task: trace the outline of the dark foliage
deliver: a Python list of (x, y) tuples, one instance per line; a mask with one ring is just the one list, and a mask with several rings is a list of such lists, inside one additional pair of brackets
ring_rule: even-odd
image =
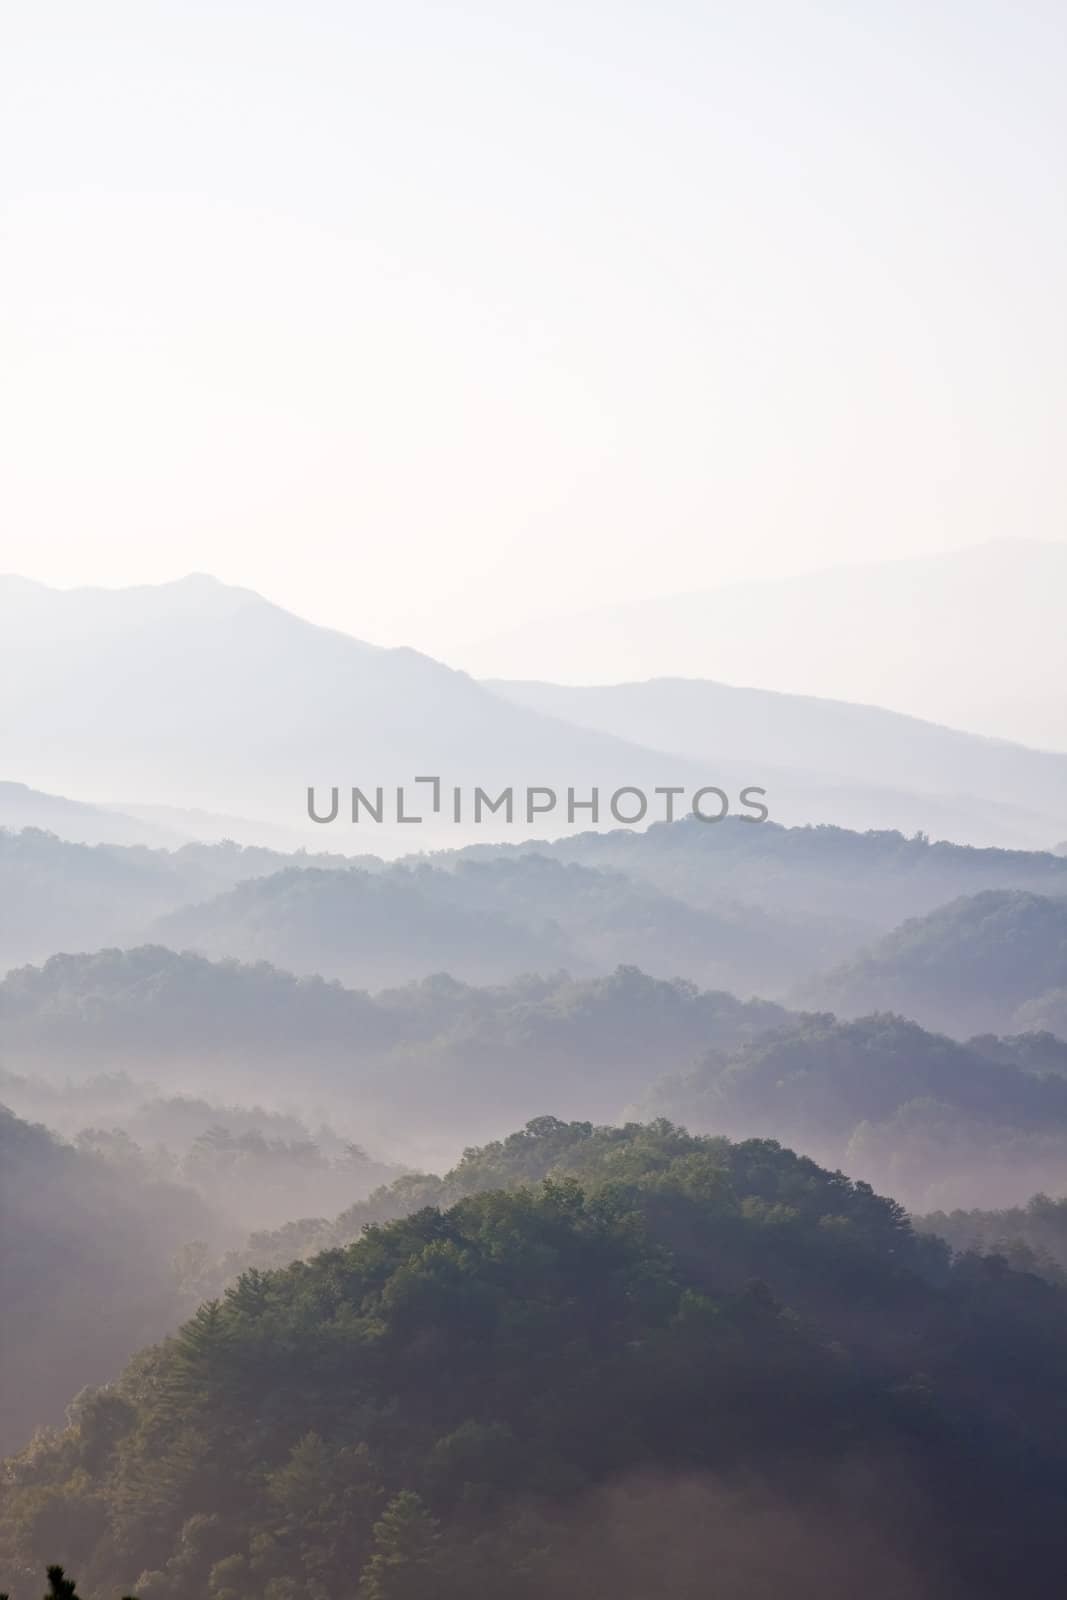
[(530, 1600), (547, 1595), (706, 1596), (711, 1561), (722, 1592), (738, 1597), (917, 1594), (932, 1600), (1054, 1593), (1067, 1558), (1067, 1469), (1062, 1396), (1067, 1390), (1067, 1295), (1037, 1278), (973, 1256), (952, 1263), (944, 1247), (913, 1232), (899, 1206), (766, 1140), (736, 1145), (692, 1137), (666, 1124), (617, 1130), (572, 1129), (547, 1120), (470, 1163), (517, 1174), (545, 1141), (564, 1175), (535, 1188), (494, 1189), (369, 1230), (359, 1242), (273, 1274), (250, 1271), (167, 1342), (133, 1361), (117, 1388), (82, 1397), (66, 1431), (9, 1464), (0, 1523), (5, 1559), (22, 1596), (34, 1568), (55, 1555), (82, 1573), (88, 1600), (134, 1583), (143, 1600), (315, 1600), (331, 1596)]

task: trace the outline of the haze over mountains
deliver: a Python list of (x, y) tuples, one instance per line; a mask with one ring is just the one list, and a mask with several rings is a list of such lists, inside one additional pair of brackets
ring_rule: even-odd
[[(0, 1249), (0, 1280), (4, 1309), (4, 1336), (0, 1344), (0, 1452), (18, 1448), (38, 1424), (62, 1420), (62, 1394), (71, 1399), (86, 1383), (106, 1381), (126, 1357), (167, 1330), (178, 1312), (169, 1257), (192, 1238), (210, 1236), (207, 1209), (193, 1192), (121, 1171), (97, 1157), (54, 1139), (43, 1127), (23, 1123), (0, 1104), (0, 1201), (5, 1219)], [(87, 1298), (94, 1302), (94, 1316), (83, 1317)]]
[(696, 680), (663, 677), (608, 686), (572, 686), (539, 682), (490, 680), (489, 686), (516, 705), (710, 766), (721, 752), (743, 769), (758, 773), (776, 802), (777, 821), (790, 822), (818, 820), (858, 829), (892, 826), (965, 842), (1047, 848), (1067, 807), (1067, 756), (966, 733), (871, 705)]
[(278, 852), (230, 845), (189, 844), (176, 851), (71, 844), (41, 832), (0, 833), (0, 970), (54, 954), (152, 942), (247, 960), (266, 959), (301, 973), (319, 973), (375, 988), (444, 970), (469, 981), (490, 982), (566, 967), (578, 977), (634, 962), (661, 977), (684, 976), (705, 984), (774, 998), (846, 959), (909, 917), (921, 916), (962, 895), (1008, 889), (1055, 896), (1067, 892), (1067, 859), (1047, 853), (983, 850), (883, 834), (749, 824), (734, 818), (714, 827), (689, 819), (640, 831), (619, 830), (514, 846), (486, 845), (388, 864), (373, 857)]
[(0, 781), (0, 827), (12, 831), (34, 828), (50, 832), (73, 842), (88, 843), (143, 844), (150, 847), (170, 848), (185, 842), (180, 834), (164, 825), (119, 810), (45, 793), (18, 782)]
[[(597, 1463), (614, 1475), (632, 1431), (633, 1371), (649, 1372), (650, 1463), (660, 1468), (712, 1392), (709, 1464), (734, 1406), (746, 1460), (753, 1412), (739, 1373), (767, 1410), (757, 1461), (780, 1463), (797, 1394), (817, 1401), (796, 1439), (834, 1439), (858, 1392), (841, 1359), (878, 1378), (855, 1435), (869, 1455), (876, 1416), (904, 1407), (882, 1441), (893, 1472), (905, 1432), (931, 1465), (931, 1370), (964, 1442), (941, 1465), (970, 1461), (1005, 1371), (1033, 1386), (987, 1462), (998, 1506), (1015, 1449), (1063, 1450), (1049, 1399), (1061, 1390), (1063, 1293), (1057, 1257), (1033, 1253), (1030, 1196), (1061, 1190), (1067, 1158), (1067, 856), (1051, 853), (1067, 810), (1067, 758), (868, 706), (679, 678), (578, 689), (538, 682), (479, 682), (410, 650), (381, 650), (309, 624), (245, 591), (196, 578), (150, 590), (61, 592), (1, 585), (4, 752), (44, 788), (0, 783), (0, 879), (0, 1179), (17, 1227), (0, 1272), (17, 1303), (0, 1448), (17, 1448), (70, 1407), (66, 1431), (33, 1441), (0, 1483), (0, 1587), (31, 1600), (41, 1560), (76, 1560), (92, 1600), (124, 1592), (129, 1569), (144, 1600), (292, 1600), (351, 1592), (350, 1571), (372, 1572), (415, 1458), (434, 1550), (454, 1509), (460, 1530), (428, 1589), (359, 1587), (369, 1597), (488, 1594), (494, 1517), (473, 1528), (525, 1461), (519, 1530), (545, 1486), (545, 1404), (560, 1407), (557, 1503), (576, 1454), (569, 1421), (604, 1357), (600, 1318), (627, 1261), (616, 1357), (621, 1388), (581, 1422)], [(771, 821), (679, 819), (631, 829), (543, 823), (480, 832), (303, 825), (303, 787), (403, 782), (422, 772), (483, 786), (765, 785)], [(1015, 1272), (910, 1231), (903, 1207), (1011, 1207)], [(522, 1600), (544, 1593), (523, 1534), (512, 1557)], [(525, 1396), (548, 1356), (560, 1369), (527, 1421)], [(687, 1373), (674, 1421), (660, 1429), (662, 1396)], [(452, 1406), (463, 1371), (489, 1409)], [(988, 1210), (952, 1237), (994, 1236)], [(231, 1488), (221, 1493), (216, 1464), (232, 1444)], [(230, 830), (259, 844), (202, 840)]]
[(1010, 1027), (1049, 1027), (1067, 974), (1067, 895), (1047, 896), (1015, 890), (989, 890), (948, 903), (922, 917), (910, 919), (855, 958), (820, 979), (797, 986), (798, 999), (851, 1017), (871, 1011), (895, 1010), (937, 1029), (956, 1034), (996, 1031)]
[(1057, 425), (1067, 410), (1067, 29), (1056, 5), (791, 4), (233, 5), (59, 1), (6, 8), (0, 53), (4, 147), (2, 438), (0, 592), (0, 1600), (934, 1600), (1067, 1600), (1067, 458)]
[[(0, 731), (10, 776), (63, 794), (125, 796), (160, 804), (232, 811), (293, 826), (306, 825), (306, 787), (392, 786), (425, 774), (496, 790), (508, 784), (607, 785), (709, 781), (695, 769), (508, 705), (464, 675), (409, 649), (383, 650), (301, 620), (248, 591), (194, 576), (172, 584), (124, 590), (53, 590), (15, 578), (0, 582)], [(377, 828), (372, 847), (383, 849), (389, 830)], [(410, 849), (412, 827), (398, 827), (397, 836)]]
[(1062, 687), (1067, 678), (1067, 631), (1063, 626), (1063, 597), (1067, 590), (1067, 543), (1005, 539), (923, 558), (840, 567), (783, 579), (738, 583), (701, 593), (684, 593), (571, 616), (562, 615), (473, 644), (461, 653), (462, 664), (482, 677), (598, 684), (666, 676), (699, 678), (874, 704), (966, 730), (1062, 751), (1067, 748), (1067, 720)]
[[(0, 579), (0, 730), (7, 778), (53, 793), (20, 797), (14, 816), (77, 838), (147, 842), (226, 835), (266, 844), (315, 835), (317, 847), (397, 854), (417, 845), (568, 830), (566, 791), (585, 798), (595, 785), (606, 799), (619, 786), (723, 787), (736, 814), (742, 787), (764, 787), (771, 816), (784, 823), (831, 822), (855, 828), (890, 827), (981, 844), (1047, 849), (1062, 836), (1067, 797), (1067, 757), (985, 739), (866, 705), (732, 687), (721, 682), (663, 679), (593, 690), (517, 681), (482, 684), (411, 649), (381, 649), (302, 620), (246, 590), (197, 575), (171, 584), (122, 590), (55, 590), (19, 579)], [(561, 799), (552, 821), (532, 828), (496, 819), (470, 820), (470, 790), (549, 785)], [(446, 796), (442, 812), (418, 827), (396, 825), (392, 786), (438, 773)], [(351, 785), (387, 793), (384, 825), (348, 823), (346, 801)], [(314, 784), (325, 810), (334, 784), (341, 790), (341, 820), (327, 830), (306, 820), (306, 789)], [(819, 605), (792, 596), (788, 612), (825, 643), (843, 623), (819, 625)], [(118, 804), (128, 823), (63, 810), (64, 796)], [(459, 830), (444, 820), (451, 784), (468, 787), (467, 814)], [(1059, 643), (1038, 633), (1024, 670), (1045, 672)], [(860, 673), (841, 680), (850, 702), (864, 689)], [(558, 659), (554, 628), (543, 639), (540, 659)], [(791, 662), (778, 682), (802, 685), (802, 665)], [(748, 651), (730, 655), (729, 676), (742, 677)], [(1056, 699), (1061, 677), (1045, 677), (1042, 694)], [(724, 661), (730, 636), (711, 630)], [(967, 628), (981, 632), (982, 614), (969, 610)]]
[(176, 849), (187, 843), (240, 839), (243, 844), (292, 851), (304, 843), (300, 830), (249, 819), (166, 805), (131, 802), (128, 806), (94, 804), (44, 792), (19, 782), (0, 781), (0, 827), (12, 831), (32, 828), (53, 833), (70, 842), (96, 844), (144, 845), (150, 848)]

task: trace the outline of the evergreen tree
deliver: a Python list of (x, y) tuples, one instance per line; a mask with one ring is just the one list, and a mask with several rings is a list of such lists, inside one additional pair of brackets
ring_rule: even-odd
[(374, 1551), (362, 1574), (359, 1592), (360, 1600), (431, 1600), (439, 1588), (435, 1574), (435, 1560), (440, 1548), (439, 1524), (429, 1514), (418, 1494), (405, 1489), (392, 1500), (373, 1530)]

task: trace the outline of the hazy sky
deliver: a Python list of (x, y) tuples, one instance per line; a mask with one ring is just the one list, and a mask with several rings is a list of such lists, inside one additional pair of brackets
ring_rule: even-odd
[(1004, 534), (1064, 536), (1066, 46), (1062, 4), (971, 0), (705, 1), (454, 5), (326, 0), (38, 0), (4, 8), (0, 56), (3, 187), (0, 567), (61, 584), (155, 581), (198, 569), (250, 585), (313, 618), (382, 642), (411, 642), (438, 652), (540, 614), (852, 560), (953, 547)]

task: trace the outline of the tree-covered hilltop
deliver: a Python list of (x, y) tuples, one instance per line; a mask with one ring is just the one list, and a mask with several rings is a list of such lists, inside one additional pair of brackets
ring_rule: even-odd
[[(897, 1010), (924, 1024), (959, 1036), (1015, 1026), (1049, 1027), (1043, 1011), (1051, 1008), (1050, 993), (1067, 977), (1067, 895), (1049, 896), (1014, 890), (988, 890), (953, 902), (903, 924), (862, 955), (819, 980), (798, 986), (798, 1001), (853, 1016), (879, 1010)], [(1043, 1003), (1023, 1011), (1047, 995)]]
[(222, 893), (242, 881), (287, 867), (306, 865), (319, 868), (372, 870), (381, 864), (375, 858), (282, 852), (226, 841), (215, 844), (191, 843), (172, 850), (142, 846), (73, 843), (34, 826), (14, 831), (0, 826), (0, 904), (6, 913), (0, 923), (0, 969), (19, 963), (44, 960), (57, 951), (90, 950), (109, 943), (136, 943), (155, 919), (179, 907)]
[(595, 869), (533, 853), (488, 860), (459, 860), (448, 870), (428, 863), (394, 864), (375, 872), (293, 868), (244, 882), (213, 900), (176, 911), (152, 925), (151, 936), (174, 948), (193, 948), (216, 958), (265, 959), (300, 973), (316, 973), (362, 986), (381, 987), (444, 970), (469, 983), (503, 982), (525, 972), (566, 968), (584, 976), (604, 972), (624, 960), (636, 962), (662, 978), (679, 974), (698, 983), (774, 994), (798, 971), (812, 971), (854, 947), (834, 937), (824, 944), (811, 922), (729, 903), (701, 906), (615, 871)]
[[(711, 1045), (732, 1045), (788, 1018), (789, 1012), (767, 1001), (742, 1001), (725, 991), (703, 991), (684, 981), (657, 980), (629, 965), (601, 977), (577, 980), (562, 972), (477, 988), (442, 975), (371, 995), (313, 977), (299, 978), (263, 963), (244, 965), (146, 946), (53, 958), (40, 967), (16, 969), (0, 982), (0, 1027), (7, 1070), (36, 1078), (42, 1071), (76, 1075), (120, 1069), (218, 1093), (291, 1096), (294, 1081), (306, 1095), (359, 1107), (361, 1141), (375, 1112), (401, 1145), (423, 1126), (448, 1135), (455, 1150), (464, 1137), (485, 1138), (554, 1104), (570, 1115), (615, 1118), (658, 1072), (682, 1066)], [(20, 1089), (0, 1080), (0, 1091), (19, 1106)], [(34, 1103), (31, 1113), (55, 1120), (56, 1108)]]
[(843, 1022), (828, 1014), (810, 1014), (731, 1048), (712, 1051), (692, 1069), (662, 1082), (652, 1097), (662, 1112), (710, 1128), (771, 1121), (776, 1131), (798, 1140), (847, 1138), (862, 1121), (881, 1121), (917, 1099), (935, 1100), (966, 1116), (979, 1116), (1022, 1129), (1067, 1125), (1067, 1080), (1062, 1073), (1031, 1071), (1017, 1062), (1026, 1041), (994, 1038), (983, 1048), (980, 1039), (965, 1045), (889, 1012)]
[[(461, 1160), (445, 1174), (408, 1172), (352, 1205), (333, 1219), (304, 1218), (276, 1230), (255, 1232), (243, 1247), (215, 1261), (190, 1262), (197, 1275), (187, 1279), (186, 1288), (199, 1290), (199, 1299), (216, 1298), (245, 1271), (283, 1268), (298, 1258), (306, 1260), (323, 1251), (346, 1248), (358, 1240), (366, 1229), (407, 1218), (429, 1206), (444, 1211), (464, 1200), (498, 1190), (508, 1192), (547, 1181), (576, 1182), (591, 1188), (664, 1168), (683, 1156), (698, 1156), (725, 1170), (741, 1159), (735, 1152), (749, 1148), (719, 1136), (693, 1135), (663, 1119), (647, 1124), (601, 1125), (544, 1115), (503, 1139), (465, 1150)], [(794, 1172), (794, 1199), (807, 1179), (820, 1169), (804, 1159)], [(756, 1141), (750, 1148), (770, 1147), (766, 1141)], [(745, 1167), (741, 1182), (746, 1186), (750, 1175)]]
[(1061, 1036), (1044, 1028), (1011, 1035), (979, 1034), (966, 1041), (968, 1048), (990, 1059), (1019, 1068), (1036, 1076), (1067, 1075), (1067, 1028)]
[(643, 1114), (665, 1116), (701, 1130), (723, 1130), (740, 1137), (761, 1130), (860, 1174), (921, 1210), (979, 1203), (1016, 1203), (1022, 1196), (1057, 1183), (1067, 1161), (1067, 1091), (1062, 1042), (1044, 1035), (979, 1036), (964, 1044), (891, 1013), (838, 1022), (831, 1014), (810, 1014), (730, 1048), (713, 1049), (692, 1067), (664, 1076), (640, 1103)]
[(1002, 1257), (1019, 1270), (1037, 1273), (1059, 1285), (1067, 1287), (1067, 1197), (1053, 1198), (1046, 1194), (1036, 1194), (1024, 1205), (995, 1210), (983, 1209), (935, 1211), (914, 1219), (917, 1228), (943, 1238), (957, 1253), (974, 1252)]
[(277, 1272), (249, 1272), (165, 1343), (138, 1356), (114, 1388), (80, 1396), (66, 1430), (7, 1464), (0, 1511), (3, 1580), (19, 1600), (33, 1600), (42, 1563), (58, 1560), (77, 1574), (86, 1600), (134, 1590), (145, 1600), (400, 1600), (688, 1597), (718, 1592), (742, 1599), (920, 1595), (932, 1600), (1054, 1593), (1067, 1559), (1067, 1455), (1062, 1410), (1067, 1383), (1067, 1295), (1038, 1278), (977, 1257), (952, 1262), (945, 1246), (914, 1234), (899, 1206), (768, 1141), (701, 1140), (665, 1124), (616, 1130), (573, 1129), (550, 1121), (471, 1159), (485, 1179), (553, 1162), (578, 1174), (531, 1187), (495, 1188), (370, 1229), (356, 1242)]
[[(973, 847), (892, 830), (857, 831), (830, 825), (784, 827), (772, 820), (755, 825), (731, 816), (712, 826), (689, 817), (672, 823), (656, 823), (643, 831), (618, 829), (514, 846), (514, 854), (539, 853), (591, 867), (618, 871), (698, 905), (715, 905), (729, 899), (779, 914), (784, 911), (843, 921), (853, 927), (886, 931), (906, 918), (922, 915), (951, 900), (987, 889), (1015, 888), (1051, 895), (1067, 893), (1067, 856), (1045, 852)], [(482, 859), (502, 854), (507, 847), (473, 845), (456, 855)]]
[[(650, 1139), (661, 1146), (669, 1120), (608, 1126), (541, 1116), (506, 1138), (467, 1149), (458, 1163), (443, 1175), (413, 1171), (382, 1185), (332, 1218), (307, 1216), (273, 1230), (256, 1230), (242, 1246), (215, 1257), (205, 1252), (190, 1254), (184, 1262), (183, 1293), (198, 1300), (215, 1297), (247, 1269), (272, 1269), (353, 1243), (367, 1226), (393, 1222), (430, 1205), (444, 1210), (465, 1198), (499, 1188), (507, 1190), (548, 1179), (600, 1182), (604, 1173), (633, 1161), (635, 1143), (644, 1149)], [(863, 1151), (910, 1177), (913, 1187), (934, 1192), (1003, 1187), (1016, 1194), (1025, 1182), (1026, 1168), (1010, 1164), (1013, 1156), (1063, 1172), (1065, 1136), (999, 1129), (1000, 1145), (981, 1144), (982, 1137), (995, 1140), (998, 1131), (969, 1123), (961, 1111), (929, 1101), (914, 1101), (885, 1125), (861, 1123), (845, 1148)], [(969, 1232), (955, 1227), (959, 1218), (1017, 1218), (1023, 1210), (1013, 1206), (1002, 1212), (952, 1211), (953, 1227), (942, 1229), (928, 1216), (920, 1218), (924, 1233), (943, 1234), (956, 1249), (1005, 1253), (1004, 1239), (1014, 1237), (1012, 1226)], [(738, 1146), (723, 1136), (700, 1134), (695, 1148), (724, 1155)], [(998, 1154), (1009, 1162), (1005, 1172), (973, 1171), (966, 1164)], [(929, 1168), (918, 1174), (913, 1159), (920, 1137), (919, 1119), (926, 1119), (929, 1138), (921, 1153)], [(935, 1170), (937, 1154), (956, 1157), (962, 1164), (947, 1173)], [(941, 1120), (964, 1132), (955, 1145), (937, 1143), (945, 1133)], [(692, 1149), (692, 1135), (675, 1132), (680, 1149)], [(1051, 1206), (1057, 1216), (1055, 1203), (1039, 1200), (1031, 1205)], [(889, 1148), (875, 1149), (879, 1134)], [(895, 1150), (889, 1142), (894, 1135), (901, 1141)]]
[(486, 845), (388, 864), (369, 855), (287, 853), (226, 843), (188, 845), (174, 851), (72, 844), (37, 830), (0, 834), (0, 903), (11, 912), (0, 925), (0, 968), (41, 961), (54, 954), (155, 941), (342, 978), (358, 987), (376, 987), (443, 970), (474, 981), (506, 981), (522, 971), (566, 966), (576, 974), (604, 973), (621, 962), (708, 985), (780, 998), (793, 983), (829, 970), (905, 920), (979, 891), (1013, 889), (1054, 896), (1067, 892), (1067, 859), (1043, 852), (977, 849), (890, 832), (858, 833), (835, 827), (786, 828), (729, 818), (717, 826), (690, 820), (514, 847)]
[(536, 854), (435, 864), (273, 852), (234, 846), (188, 845), (177, 851), (72, 844), (29, 828), (18, 835), (0, 832), (0, 899), (16, 913), (0, 927), (0, 968), (108, 945), (130, 946), (150, 941), (222, 958), (272, 962), (302, 974), (337, 978), (362, 988), (380, 988), (445, 970), (460, 979), (482, 983), (507, 981), (524, 972), (569, 969), (584, 976), (608, 971), (621, 961), (641, 963), (663, 977), (681, 974), (696, 981), (748, 990), (782, 988), (802, 959), (804, 972), (818, 970), (852, 950), (854, 942), (823, 939), (807, 918), (782, 917), (730, 903), (699, 906), (617, 871), (594, 869)]

